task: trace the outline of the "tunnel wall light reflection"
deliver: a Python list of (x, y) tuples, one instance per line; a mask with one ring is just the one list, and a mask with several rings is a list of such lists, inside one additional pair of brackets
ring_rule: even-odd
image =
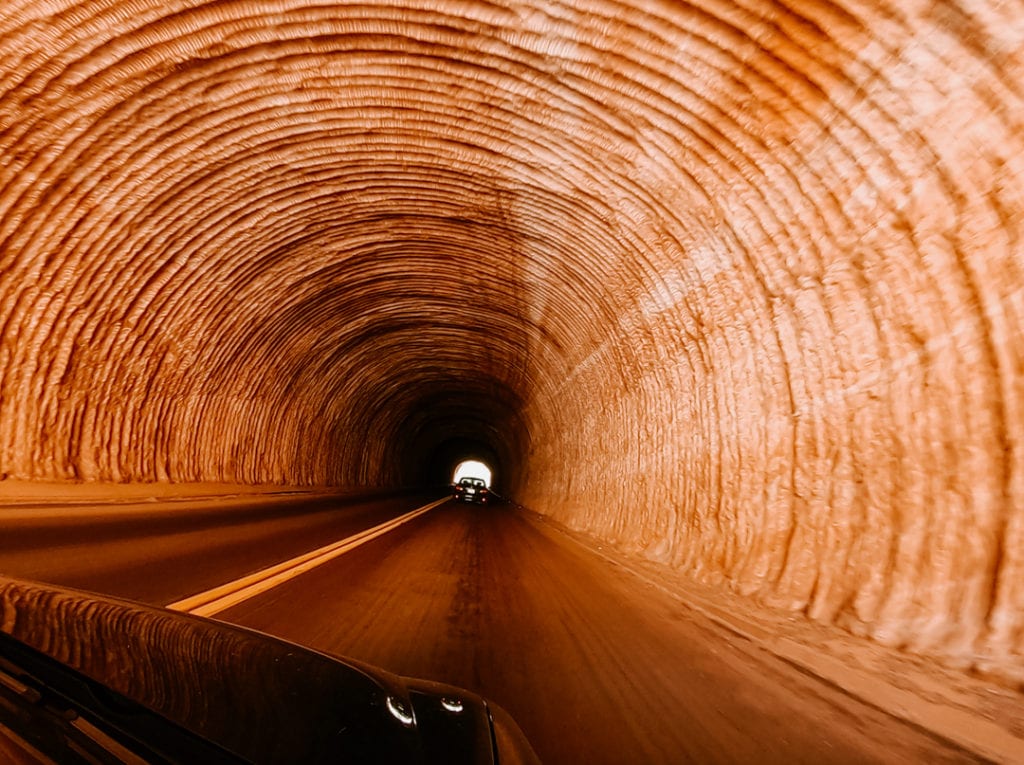
[(387, 708), (392, 715), (404, 725), (410, 727), (415, 724), (415, 718), (410, 705), (408, 705), (401, 700), (389, 695), (386, 700)]
[(465, 460), (457, 466), (453, 475), (452, 482), (456, 483), (464, 477), (477, 478), (482, 479), (487, 486), (491, 486), (492, 471), (487, 464), (477, 460)]

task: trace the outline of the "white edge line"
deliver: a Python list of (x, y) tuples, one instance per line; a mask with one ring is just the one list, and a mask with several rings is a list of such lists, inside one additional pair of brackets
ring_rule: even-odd
[(166, 608), (201, 616), (211, 616), (247, 599), (251, 598), (393, 530), (448, 500), (447, 496), (403, 515), (318, 549), (209, 590), (170, 604)]

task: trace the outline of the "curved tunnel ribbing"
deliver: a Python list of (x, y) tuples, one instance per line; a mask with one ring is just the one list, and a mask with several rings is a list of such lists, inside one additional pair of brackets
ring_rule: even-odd
[(355, 4), (278, 0), (15, 1), (0, 11), (0, 472), (24, 480), (197, 481), (386, 487), (428, 482), (460, 458), (484, 455), (496, 462), (502, 490), (550, 517), (718, 584), (894, 644), (947, 655), (1018, 656), (1024, 645), (1024, 517), (1021, 234), (1024, 218), (1023, 4), (771, 1)]

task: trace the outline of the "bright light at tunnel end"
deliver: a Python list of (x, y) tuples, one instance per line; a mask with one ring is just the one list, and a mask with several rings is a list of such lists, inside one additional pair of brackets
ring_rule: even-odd
[(475, 478), (479, 478), (483, 480), (486, 486), (491, 487), (492, 472), (488, 465), (478, 460), (465, 460), (459, 464), (456, 468), (452, 478), (452, 483), (458, 483), (463, 477)]

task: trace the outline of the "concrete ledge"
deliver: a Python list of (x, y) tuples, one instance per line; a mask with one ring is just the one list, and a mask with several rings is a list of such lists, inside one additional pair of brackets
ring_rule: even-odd
[(61, 518), (73, 518), (82, 514), (95, 518), (121, 517), (135, 515), (172, 514), (207, 510), (228, 511), (235, 507), (272, 504), (283, 505), (321, 499), (335, 498), (342, 504), (362, 499), (402, 493), (403, 491), (346, 487), (312, 487), (269, 485), (247, 485), (216, 483), (138, 483), (124, 484), (102, 483), (18, 482), (0, 481), (0, 524), (37, 521), (49, 523)]
[(39, 504), (117, 503), (162, 500), (235, 497), (261, 495), (325, 495), (352, 493), (358, 490), (349, 487), (302, 487), (278, 485), (252, 485), (206, 482), (184, 483), (155, 482), (151, 483), (48, 482), (38, 482), (7, 479), (0, 481), (0, 505)]

